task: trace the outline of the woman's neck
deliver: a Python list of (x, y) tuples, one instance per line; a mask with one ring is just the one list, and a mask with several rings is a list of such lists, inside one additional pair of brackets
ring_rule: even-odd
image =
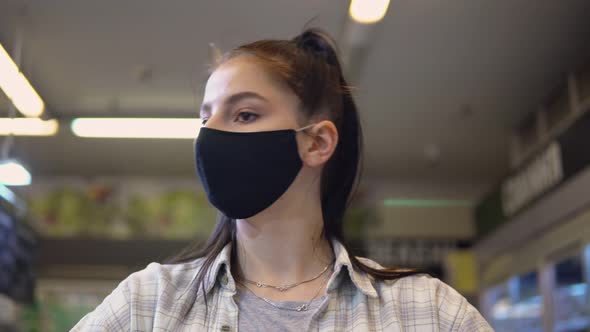
[(268, 209), (254, 217), (246, 220), (236, 220), (236, 252), (238, 264), (234, 265), (239, 275), (247, 279), (274, 285), (283, 285), (299, 282), (314, 277), (333, 261), (333, 252), (329, 241), (322, 237), (323, 219), (319, 197), (305, 193), (298, 193), (293, 190), (283, 196)]

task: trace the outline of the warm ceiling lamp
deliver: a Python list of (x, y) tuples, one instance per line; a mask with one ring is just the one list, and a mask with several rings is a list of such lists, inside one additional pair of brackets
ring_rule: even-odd
[(18, 67), (0, 43), (0, 87), (18, 110), (24, 115), (30, 117), (36, 117), (41, 115), (45, 108), (44, 103), (27, 79), (20, 71)]
[(74, 134), (81, 137), (120, 138), (155, 138), (178, 139), (196, 139), (201, 125), (201, 120), (196, 118), (77, 118), (72, 121), (71, 127)]
[(385, 15), (387, 11), (389, 4), (390, 0), (351, 0), (349, 11), (351, 18), (357, 22), (364, 24), (370, 24), (375, 23), (381, 20)]

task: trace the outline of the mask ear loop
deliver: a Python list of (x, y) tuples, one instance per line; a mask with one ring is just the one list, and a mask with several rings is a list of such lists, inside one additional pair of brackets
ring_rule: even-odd
[(297, 132), (305, 131), (306, 130), (316, 125), (318, 123), (314, 123), (309, 125), (308, 125), (301, 128), (294, 130)]

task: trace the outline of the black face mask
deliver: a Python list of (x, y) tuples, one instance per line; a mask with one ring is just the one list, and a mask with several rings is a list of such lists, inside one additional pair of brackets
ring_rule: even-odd
[(231, 132), (201, 127), (195, 146), (195, 152), (197, 171), (202, 184), (210, 202), (219, 210), (228, 217), (234, 219), (244, 219), (255, 215), (267, 208), (283, 195), (295, 179), (302, 167), (302, 162), (299, 156), (295, 133), (311, 126), (307, 126), (298, 130), (285, 130), (254, 132)]

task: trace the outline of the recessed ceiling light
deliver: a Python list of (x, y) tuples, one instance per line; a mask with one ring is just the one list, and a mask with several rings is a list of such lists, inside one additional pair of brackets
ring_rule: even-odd
[(363, 24), (370, 24), (375, 23), (381, 20), (387, 12), (390, 0), (352, 0), (350, 6), (349, 10), (349, 14), (353, 20)]
[(0, 184), (8, 186), (23, 186), (30, 185), (31, 181), (31, 176), (28, 170), (18, 162), (12, 159), (7, 159), (9, 160), (0, 161)]

